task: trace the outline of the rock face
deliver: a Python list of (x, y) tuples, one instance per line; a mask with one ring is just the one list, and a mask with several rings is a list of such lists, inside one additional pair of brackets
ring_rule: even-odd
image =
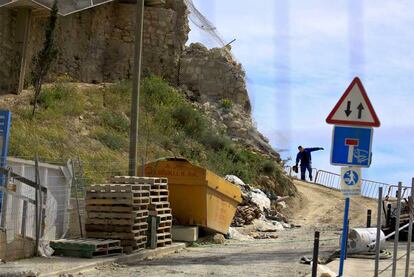
[(251, 108), (246, 87), (245, 77), (245, 73), (240, 63), (236, 62), (232, 57), (229, 49), (225, 48), (214, 48), (209, 50), (200, 43), (195, 43), (186, 48), (182, 55), (180, 62), (179, 83), (187, 86), (189, 90), (193, 92), (200, 98), (201, 102), (217, 102), (225, 100), (229, 100), (236, 104), (242, 106), (245, 111), (249, 113)]

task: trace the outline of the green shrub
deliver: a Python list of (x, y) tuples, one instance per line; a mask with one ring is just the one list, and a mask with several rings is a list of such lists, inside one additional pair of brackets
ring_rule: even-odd
[(103, 111), (101, 114), (101, 124), (106, 127), (108, 127), (114, 130), (125, 133), (128, 132), (130, 124), (128, 118), (124, 115), (115, 112), (109, 111)]
[(74, 89), (72, 86), (62, 83), (57, 83), (52, 86), (44, 89), (43, 89), (40, 95), (39, 94), (38, 102), (39, 106), (40, 106), (46, 109), (49, 108), (54, 107), (60, 102), (65, 99), (72, 93), (74, 93)]
[(177, 127), (182, 129), (190, 136), (195, 137), (201, 135), (207, 127), (206, 121), (200, 112), (196, 111), (191, 105), (180, 105), (172, 112), (172, 116), (175, 120), (177, 124)]
[(269, 176), (271, 176), (275, 175), (277, 165), (276, 167), (276, 165), (273, 161), (267, 160), (262, 164), (262, 169), (263, 173)]
[(121, 135), (117, 133), (113, 132), (109, 132), (104, 129), (99, 129), (94, 131), (93, 137), (99, 141), (104, 145), (113, 150), (121, 150), (127, 147), (128, 145), (128, 140), (126, 136), (125, 135)]
[(158, 77), (152, 76), (143, 80), (142, 85), (142, 95), (141, 102), (149, 112), (156, 112), (163, 109), (167, 107), (171, 108), (179, 105), (185, 103), (184, 97), (180, 94), (165, 81)]
[(60, 116), (76, 116), (82, 114), (85, 108), (86, 99), (84, 95), (78, 92), (74, 86), (70, 84), (66, 83), (56, 83), (49, 87), (43, 89), (41, 93), (38, 98), (38, 104), (41, 109), (47, 110), (47, 113), (39, 116), (45, 118), (52, 118)]
[(216, 151), (222, 150), (225, 149), (230, 149), (231, 147), (231, 141), (226, 136), (222, 135), (218, 135), (214, 133), (206, 131), (201, 138), (201, 142), (206, 146)]
[(230, 110), (233, 106), (233, 102), (229, 99), (222, 99), (220, 102), (220, 106), (225, 109), (228, 110)]

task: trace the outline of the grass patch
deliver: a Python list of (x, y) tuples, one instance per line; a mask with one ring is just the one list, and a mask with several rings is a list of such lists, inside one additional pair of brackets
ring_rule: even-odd
[[(112, 175), (127, 175), (128, 163), (129, 126), (131, 83), (125, 81), (103, 87), (88, 87), (80, 89), (76, 86), (62, 81), (50, 86), (45, 87), (39, 99), (39, 108), (34, 118), (30, 116), (31, 107), (29, 103), (25, 106), (19, 105), (13, 111), (11, 136), (10, 155), (29, 158), (38, 153), (43, 160), (49, 161), (64, 162), (70, 158), (79, 158), (83, 163), (84, 183), (103, 182)], [(182, 156), (197, 164), (203, 166), (222, 176), (229, 174), (237, 175), (247, 183), (255, 183), (261, 175), (268, 175), (285, 183), (284, 175), (279, 165), (262, 155), (250, 151), (228, 138), (224, 131), (214, 128), (211, 122), (186, 99), (183, 94), (170, 86), (159, 77), (148, 77), (142, 81), (142, 87), (140, 99), (139, 130), (139, 158), (143, 157), (148, 161), (169, 156)], [(223, 107), (230, 108), (232, 103), (222, 102)]]

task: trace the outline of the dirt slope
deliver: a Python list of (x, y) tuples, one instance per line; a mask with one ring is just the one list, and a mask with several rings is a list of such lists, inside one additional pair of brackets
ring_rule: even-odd
[[(345, 202), (341, 192), (318, 185), (299, 181), (294, 181), (295, 184), (300, 194), (300, 196), (294, 205), (291, 216), (292, 221), (297, 224), (304, 225), (324, 226), (341, 227), (343, 219), (343, 214)], [(367, 209), (371, 209), (373, 214), (372, 219), (373, 225), (375, 225), (376, 219), (377, 202), (375, 200), (362, 197), (356, 197), (351, 199), (349, 218), (351, 227), (365, 227), (366, 223), (366, 219)]]

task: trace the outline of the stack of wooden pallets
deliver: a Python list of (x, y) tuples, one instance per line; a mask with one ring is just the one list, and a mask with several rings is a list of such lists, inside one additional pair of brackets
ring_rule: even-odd
[(150, 203), (149, 210), (150, 214), (158, 217), (159, 221), (157, 228), (157, 238), (156, 242), (158, 247), (163, 247), (167, 245), (172, 243), (171, 231), (172, 223), (172, 213), (169, 201), (168, 182), (166, 178), (146, 178), (147, 182), (151, 183), (150, 190)]
[(148, 207), (150, 203), (150, 185), (137, 183), (133, 178), (120, 177), (113, 178), (111, 184), (97, 185), (92, 185), (87, 188), (86, 201), (87, 221), (85, 227), (87, 237), (92, 238), (116, 239), (120, 240), (125, 253), (129, 253), (133, 251), (145, 248), (147, 240), (147, 235), (148, 225), (147, 221), (148, 215)]

